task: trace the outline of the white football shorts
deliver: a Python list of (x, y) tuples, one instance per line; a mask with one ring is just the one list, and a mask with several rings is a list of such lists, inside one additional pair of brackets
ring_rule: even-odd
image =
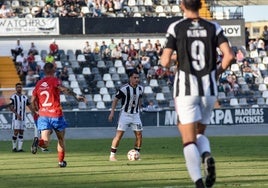
[(216, 96), (202, 96), (204, 97), (198, 96), (183, 96), (181, 97), (176, 97), (175, 100), (175, 107), (178, 117), (178, 121), (182, 124), (186, 124), (195, 122), (199, 122), (203, 124), (209, 124), (212, 111), (214, 107), (216, 100)]
[(17, 120), (12, 120), (12, 129), (15, 130), (13, 129), (18, 130), (24, 130), (25, 125), (25, 121)]
[(125, 112), (121, 112), (120, 115), (118, 122), (118, 125), (117, 130), (124, 131), (126, 131), (128, 127), (131, 127), (133, 131), (142, 131), (143, 129), (142, 123), (140, 118), (140, 114), (139, 113), (131, 114)]

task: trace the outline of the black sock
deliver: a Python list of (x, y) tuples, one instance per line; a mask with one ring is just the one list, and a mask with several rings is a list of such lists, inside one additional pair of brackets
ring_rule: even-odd
[(195, 182), (196, 188), (205, 188), (204, 184), (201, 178)]

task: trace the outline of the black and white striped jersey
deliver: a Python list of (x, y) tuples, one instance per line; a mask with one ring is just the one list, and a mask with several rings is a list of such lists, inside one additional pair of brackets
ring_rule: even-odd
[(121, 99), (122, 109), (122, 111), (132, 114), (134, 113), (138, 113), (139, 111), (139, 103), (142, 97), (143, 91), (143, 87), (140, 85), (139, 85), (135, 88), (134, 88), (129, 84), (127, 83), (120, 87), (120, 88), (116, 94), (115, 98)]
[(174, 50), (177, 54), (179, 65), (177, 68), (177, 70), (174, 82), (174, 97), (179, 96), (213, 96), (217, 95), (216, 72), (217, 48), (220, 44), (224, 42), (228, 42), (228, 40), (224, 35), (223, 31), (219, 24), (205, 20), (201, 18), (197, 19), (189, 19), (185, 18), (172, 23), (169, 27), (167, 31), (166, 38), (166, 44), (165, 48), (169, 48)]
[[(30, 105), (30, 103), (28, 97), (25, 95), (19, 95), (15, 93), (16, 94), (14, 94), (10, 97), (10, 101), (12, 105), (13, 105), (16, 112), (18, 114), (22, 117), (22, 121), (25, 121), (26, 113), (26, 106)], [(13, 113), (13, 117), (12, 118), (13, 120), (17, 120), (17, 116)]]

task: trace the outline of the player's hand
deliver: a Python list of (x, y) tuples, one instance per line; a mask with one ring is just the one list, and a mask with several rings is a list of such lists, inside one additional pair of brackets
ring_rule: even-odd
[(111, 112), (108, 118), (109, 121), (111, 122), (113, 120), (113, 116), (114, 116)]
[(77, 101), (81, 102), (85, 102), (86, 103), (87, 102), (85, 97), (80, 95), (77, 95), (76, 100), (77, 98)]

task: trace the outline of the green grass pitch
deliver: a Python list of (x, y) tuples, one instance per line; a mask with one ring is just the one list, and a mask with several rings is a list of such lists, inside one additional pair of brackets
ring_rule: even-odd
[[(113, 162), (108, 161), (110, 150), (111, 139), (66, 140), (67, 145), (66, 160), (68, 164), (66, 168), (58, 168), (57, 163), (56, 140), (52, 140), (50, 147), (51, 153), (43, 153), (39, 150), (36, 155), (31, 154), (30, 149), (31, 141), (24, 141), (24, 149), (28, 151), (21, 153), (11, 153), (11, 142), (4, 141), (0, 142), (0, 188), (10, 188), (14, 187), (25, 188), (85, 188), (188, 188), (193, 188), (194, 186), (189, 177), (185, 167), (180, 137), (177, 138), (144, 138), (141, 154), (142, 160), (132, 162), (127, 160), (127, 152), (132, 148), (134, 140), (130, 138), (123, 138), (118, 149), (117, 157), (119, 161)], [(268, 187), (268, 140), (267, 136), (245, 136), (241, 137), (210, 137), (213, 154), (216, 160), (217, 172), (217, 181), (214, 187), (217, 188), (263, 188)]]

